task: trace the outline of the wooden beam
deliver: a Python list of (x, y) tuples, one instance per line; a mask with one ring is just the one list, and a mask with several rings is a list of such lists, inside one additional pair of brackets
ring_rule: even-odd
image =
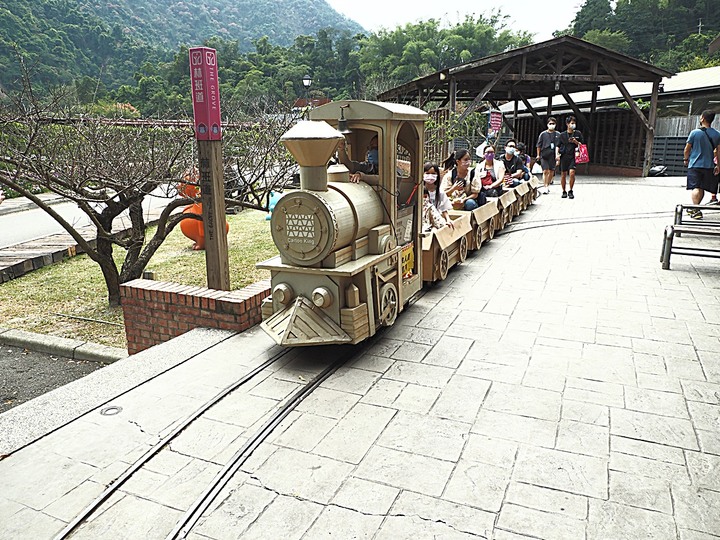
[(535, 119), (541, 126), (543, 125), (543, 121), (536, 111), (534, 109), (527, 99), (520, 93), (518, 93), (518, 95), (526, 107), (528, 111), (532, 114)]
[(652, 164), (652, 155), (654, 143), (654, 131), (656, 122), (658, 98), (660, 79), (658, 79), (653, 82), (653, 86), (651, 98), (651, 103), (648, 121), (651, 129), (647, 132), (643, 167), (643, 176), (648, 176), (650, 168)]
[(654, 131), (654, 127), (650, 125), (642, 112), (635, 102), (619, 77), (616, 71), (612, 65), (606, 62), (603, 67), (611, 74), (613, 81), (629, 105), (631, 109), (641, 121), (647, 132), (650, 133)]
[(565, 89), (561, 87), (560, 90), (561, 93), (568, 103), (573, 111), (574, 115), (582, 122), (584, 127), (589, 127), (589, 122), (585, 116), (577, 105), (573, 100), (570, 95)]
[[(544, 81), (553, 82), (557, 81), (564, 82), (574, 82), (602, 84), (611, 84), (615, 81), (610, 75), (600, 75), (594, 76), (590, 74), (562, 74), (548, 73), (544, 74), (538, 73), (527, 73), (523, 75), (519, 73), (509, 73), (504, 76), (504, 80), (515, 82), (520, 81), (542, 82)], [(490, 80), (494, 78), (494, 73), (469, 73), (465, 74), (459, 73), (454, 75), (458, 81), (479, 81)]]
[(474, 110), (492, 88), (503, 78), (513, 65), (513, 62), (509, 62), (496, 74), (495, 74), (491, 80), (472, 101), (458, 119), (457, 122), (460, 123)]
[(457, 80), (451, 76), (449, 84), (449, 96), (450, 110), (453, 112), (457, 112)]

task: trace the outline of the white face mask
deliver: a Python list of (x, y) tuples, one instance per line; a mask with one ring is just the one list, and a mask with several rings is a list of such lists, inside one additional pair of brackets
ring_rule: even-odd
[(425, 183), (434, 184), (436, 181), (436, 176), (432, 174), (424, 174), (424, 176), (423, 178)]
[(548, 123), (550, 124), (547, 124), (548, 129), (551, 131), (555, 130), (556, 126), (556, 124), (552, 123)]
[(576, 124), (572, 123), (568, 126), (573, 130), (576, 128)]
[(514, 155), (516, 151), (517, 150), (513, 147), (509, 147), (509, 146), (505, 148), (506, 154), (510, 155)]

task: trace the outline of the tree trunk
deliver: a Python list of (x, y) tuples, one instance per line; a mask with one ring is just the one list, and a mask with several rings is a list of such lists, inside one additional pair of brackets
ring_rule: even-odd
[[(96, 252), (98, 257), (97, 261), (103, 274), (108, 292), (108, 301), (110, 307), (116, 307), (120, 305), (120, 282), (118, 270), (113, 258), (113, 244), (111, 239), (102, 234), (98, 234), (96, 238)], [(100, 220), (102, 227), (105, 231), (112, 231), (112, 226), (113, 216), (104, 216), (100, 215)]]
[(99, 264), (103, 274), (108, 292), (108, 302), (110, 307), (116, 307), (120, 306), (120, 281), (118, 272), (111, 255), (109, 263), (104, 256), (100, 260)]
[(145, 240), (145, 235), (147, 227), (144, 218), (142, 204), (139, 202), (130, 205), (128, 209), (131, 222), (131, 232), (130, 241), (125, 258), (120, 273), (120, 278), (121, 282), (132, 280), (140, 277), (145, 266), (136, 264), (142, 251)]

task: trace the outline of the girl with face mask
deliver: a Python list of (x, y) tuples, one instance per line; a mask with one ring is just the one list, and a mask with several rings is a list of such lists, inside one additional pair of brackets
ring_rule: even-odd
[[(430, 208), (424, 208), (423, 215), (423, 219), (424, 229), (435, 228), (439, 228), (445, 225), (453, 228), (452, 221), (448, 213), (453, 207), (448, 197), (439, 187), (440, 179), (440, 171), (437, 164), (428, 162), (424, 166), (424, 174), (423, 176), (426, 199), (426, 203)], [(442, 219), (437, 219), (438, 214)], [(433, 209), (437, 212), (436, 216)]]
[(441, 190), (452, 199), (454, 208), (470, 211), (484, 204), (485, 200), (482, 191), (482, 187), (474, 169), (470, 170), (471, 159), (470, 152), (466, 149), (462, 149), (452, 153), (450, 157), (444, 162), (444, 166), (449, 170), (442, 179)]

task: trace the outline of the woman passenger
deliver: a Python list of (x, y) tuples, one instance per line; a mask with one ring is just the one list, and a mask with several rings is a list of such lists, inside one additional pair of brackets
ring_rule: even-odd
[(473, 210), (485, 203), (485, 196), (482, 192), (482, 187), (478, 178), (475, 178), (475, 172), (470, 170), (471, 158), (469, 151), (466, 149), (462, 149), (455, 152), (444, 162), (444, 167), (452, 169), (444, 175), (440, 189), (453, 201), (453, 207), (457, 204), (464, 210)]
[(429, 204), (433, 206), (438, 211), (449, 227), (453, 228), (453, 224), (448, 212), (453, 208), (447, 195), (441, 190), (437, 188), (440, 181), (440, 170), (437, 164), (428, 162), (424, 166), (424, 188), (427, 195)]
[(499, 197), (502, 193), (502, 176), (499, 181), (495, 169), (496, 165), (494, 160), (495, 156), (494, 146), (487, 145), (485, 149), (484, 154), (484, 159), (477, 167), (483, 191), (486, 197)]

